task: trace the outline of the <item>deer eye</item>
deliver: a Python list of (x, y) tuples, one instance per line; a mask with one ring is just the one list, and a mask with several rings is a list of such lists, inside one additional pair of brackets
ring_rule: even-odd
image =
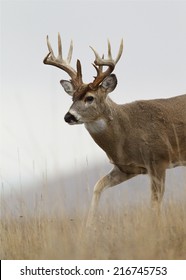
[(92, 96), (88, 96), (85, 98), (85, 102), (92, 103), (94, 99), (94, 97)]

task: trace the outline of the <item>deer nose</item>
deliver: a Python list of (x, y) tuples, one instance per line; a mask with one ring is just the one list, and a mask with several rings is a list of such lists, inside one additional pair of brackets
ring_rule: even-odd
[(73, 116), (75, 115), (73, 115), (69, 112), (67, 112), (64, 118), (64, 120), (68, 123), (77, 122), (76, 118)]

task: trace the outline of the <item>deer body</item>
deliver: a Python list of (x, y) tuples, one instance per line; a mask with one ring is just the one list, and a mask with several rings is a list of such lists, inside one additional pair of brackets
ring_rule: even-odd
[(96, 130), (92, 126), (94, 127), (94, 122), (85, 124), (87, 129), (96, 143), (106, 152), (112, 163), (116, 165), (122, 170), (128, 173), (135, 173), (135, 170), (139, 169), (139, 173), (148, 173), (148, 166), (153, 162), (158, 164), (162, 161), (166, 161), (167, 168), (178, 165), (186, 161), (186, 95), (182, 95), (177, 97), (166, 99), (138, 101), (124, 105), (118, 105), (109, 99), (105, 105), (109, 107), (110, 115), (102, 115), (102, 122), (104, 119), (104, 127), (102, 126)]
[[(108, 94), (114, 90), (117, 84), (116, 76), (112, 72), (121, 55), (123, 48), (122, 41), (117, 58), (114, 61), (111, 54), (110, 42), (108, 45), (108, 59), (101, 58), (93, 48), (96, 58), (94, 66), (97, 72), (97, 75), (92, 83), (84, 84), (82, 80), (81, 65), (79, 59), (77, 62), (77, 72), (68, 65), (70, 61), (72, 53), (72, 45), (71, 45), (67, 61), (63, 60), (61, 49), (61, 40), (58, 36), (59, 54), (57, 58), (54, 56), (53, 51), (47, 39), (48, 47), (50, 52), (44, 60), (44, 63), (56, 66), (67, 72), (73, 80), (69, 81), (62, 80), (61, 84), (67, 93), (73, 97), (73, 104), (65, 116), (65, 121), (69, 124), (80, 124), (84, 123), (86, 128), (94, 140), (106, 153), (111, 162), (114, 166), (110, 173), (105, 176), (98, 181), (95, 186), (89, 216), (91, 222), (95, 214), (101, 193), (105, 189), (116, 185), (140, 174), (148, 174), (151, 180), (152, 202), (159, 205), (163, 197), (165, 185), (165, 172), (167, 168), (178, 166), (186, 166), (186, 94), (171, 98), (165, 99), (146, 100), (138, 101), (123, 105), (119, 105), (111, 100)], [(103, 66), (108, 66), (107, 70), (103, 73)]]

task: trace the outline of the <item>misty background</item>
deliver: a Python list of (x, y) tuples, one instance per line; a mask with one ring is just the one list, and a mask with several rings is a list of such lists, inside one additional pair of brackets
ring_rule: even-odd
[[(164, 98), (186, 93), (186, 1), (70, 1), (49, 1), (0, 1), (0, 36), (1, 40), (0, 97), (0, 187), (2, 195), (8, 194), (11, 199), (15, 198), (16, 194), (25, 193), (27, 197), (40, 195), (46, 187), (50, 197), (59, 190), (60, 194), (65, 192), (64, 201), (73, 205), (75, 197), (82, 201), (81, 195), (86, 191), (89, 197), (92, 193), (94, 183), (112, 167), (105, 154), (93, 141), (83, 125), (70, 126), (64, 122), (64, 116), (72, 103), (71, 99), (63, 90), (59, 82), (62, 79), (69, 79), (66, 73), (57, 68), (43, 64), (43, 60), (47, 53), (46, 36), (48, 35), (55, 54), (57, 54), (57, 35), (60, 31), (63, 45), (63, 54), (66, 58), (71, 38), (74, 43), (74, 51), (71, 65), (75, 66), (77, 58), (81, 60), (83, 71), (83, 78), (85, 82), (91, 82), (96, 71), (91, 64), (95, 57), (89, 46), (93, 46), (99, 53), (107, 53), (107, 38), (111, 41), (113, 57), (117, 54), (121, 38), (125, 39), (123, 54), (115, 70), (118, 80), (118, 86), (110, 96), (116, 103), (125, 103), (140, 99)], [(139, 176), (107, 192), (109, 197), (118, 194), (117, 198), (130, 196), (129, 201), (135, 201), (134, 196), (150, 196), (149, 181), (147, 176)], [(177, 193), (177, 189), (185, 195), (185, 168), (177, 168), (167, 172), (167, 180), (166, 185), (172, 185), (166, 190), (167, 194), (172, 191), (174, 197)]]

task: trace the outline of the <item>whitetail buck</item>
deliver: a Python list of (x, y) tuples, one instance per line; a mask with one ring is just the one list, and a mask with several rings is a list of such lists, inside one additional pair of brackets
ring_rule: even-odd
[[(159, 205), (163, 197), (165, 185), (165, 173), (167, 168), (178, 166), (186, 166), (186, 94), (171, 98), (140, 101), (136, 101), (129, 104), (119, 105), (111, 100), (108, 94), (114, 90), (117, 84), (117, 77), (112, 73), (122, 54), (123, 48), (122, 40), (116, 60), (112, 59), (110, 43), (108, 41), (108, 58), (100, 57), (98, 53), (92, 48), (95, 55), (95, 60), (93, 65), (96, 70), (97, 75), (91, 83), (85, 84), (82, 79), (81, 64), (77, 59), (77, 70), (73, 69), (70, 65), (73, 47), (71, 42), (67, 60), (63, 59), (60, 35), (58, 35), (58, 57), (55, 57), (47, 36), (47, 42), (49, 53), (44, 60), (44, 63), (55, 66), (68, 73), (71, 79), (70, 81), (62, 80), (60, 82), (64, 89), (73, 99), (73, 103), (65, 117), (65, 121), (69, 124), (84, 124), (86, 128), (94, 140), (106, 153), (111, 162), (114, 166), (110, 173), (105, 176), (98, 181), (95, 186), (89, 216), (90, 219), (94, 216), (98, 203), (102, 191), (109, 187), (112, 187), (140, 174), (148, 174), (151, 180), (152, 200)], [(104, 72), (105, 65), (107, 67)]]

